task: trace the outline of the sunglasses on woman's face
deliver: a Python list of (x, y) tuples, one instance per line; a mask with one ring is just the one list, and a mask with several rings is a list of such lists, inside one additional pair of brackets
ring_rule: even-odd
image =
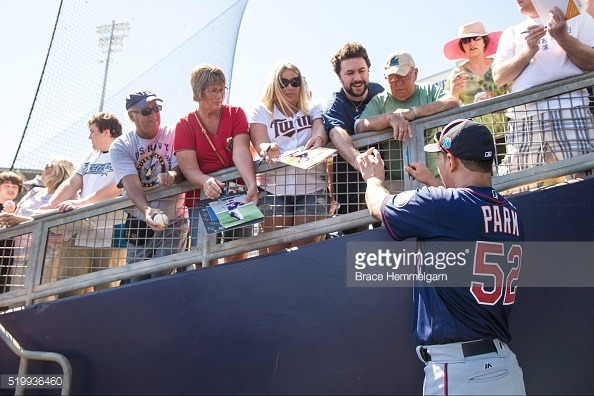
[(463, 38), (460, 40), (463, 44), (467, 44), (471, 42), (471, 41), (475, 41), (476, 42), (482, 40), (482, 36), (478, 36), (474, 37), (469, 37)]
[(280, 78), (280, 83), (282, 87), (282, 88), (286, 88), (289, 84), (293, 87), (297, 87), (301, 86), (301, 78), (299, 77), (295, 77), (291, 79)]

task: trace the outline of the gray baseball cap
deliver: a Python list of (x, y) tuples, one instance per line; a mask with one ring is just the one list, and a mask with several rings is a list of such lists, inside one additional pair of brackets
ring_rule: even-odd
[(386, 77), (391, 74), (397, 74), (401, 76), (405, 76), (409, 73), (412, 68), (415, 68), (415, 63), (413, 57), (409, 53), (401, 51), (396, 51), (389, 55), (384, 64), (384, 76)]

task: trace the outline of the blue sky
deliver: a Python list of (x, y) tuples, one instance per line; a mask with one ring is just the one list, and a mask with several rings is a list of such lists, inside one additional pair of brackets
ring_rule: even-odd
[[(488, 31), (501, 30), (524, 19), (517, 10), (516, 1), (460, 0), (448, 1), (428, 0), (424, 1), (378, 0), (359, 1), (347, 0), (303, 0), (296, 2), (281, 0), (250, 0), (245, 11), (238, 39), (229, 102), (242, 107), (247, 111), (260, 99), (270, 70), (273, 64), (281, 60), (293, 61), (306, 77), (316, 99), (326, 98), (339, 88), (339, 83), (331, 68), (330, 57), (346, 41), (359, 41), (366, 47), (372, 61), (371, 79), (383, 84), (382, 63), (391, 51), (404, 50), (412, 54), (417, 64), (420, 79), (454, 67), (455, 63), (444, 58), (442, 48), (446, 42), (456, 37), (458, 26), (475, 21), (483, 21)], [(3, 64), (0, 76), (0, 106), (3, 110), (3, 131), (2, 138), (5, 154), (0, 157), (0, 167), (9, 166), (25, 126), (45, 59), (60, 0), (0, 0), (0, 48), (2, 52)], [(143, 0), (148, 4), (153, 0)], [(175, 5), (175, 0), (167, 3)]]

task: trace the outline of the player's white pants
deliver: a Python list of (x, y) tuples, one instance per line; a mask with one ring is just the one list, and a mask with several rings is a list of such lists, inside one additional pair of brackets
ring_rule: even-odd
[[(497, 347), (497, 351), (469, 357), (464, 357), (460, 343), (427, 346), (431, 356), (431, 361), (427, 362), (424, 369), (425, 377), (423, 388), (423, 395), (526, 395), (525, 390), (522, 370), (518, 364), (515, 354), (510, 350), (506, 344), (497, 339), (493, 341)], [(419, 351), (420, 346), (416, 348), (420, 359), (423, 360)]]

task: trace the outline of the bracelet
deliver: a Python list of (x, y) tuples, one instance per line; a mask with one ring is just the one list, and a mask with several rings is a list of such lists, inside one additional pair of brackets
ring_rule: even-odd
[(315, 136), (315, 138), (320, 138), (321, 142), (321, 146), (325, 145), (324, 144), (323, 138), (322, 137), (318, 135), (319, 136)]
[(418, 116), (416, 109), (416, 106), (413, 106), (411, 109), (412, 113), (413, 112), (415, 118), (415, 120)]

